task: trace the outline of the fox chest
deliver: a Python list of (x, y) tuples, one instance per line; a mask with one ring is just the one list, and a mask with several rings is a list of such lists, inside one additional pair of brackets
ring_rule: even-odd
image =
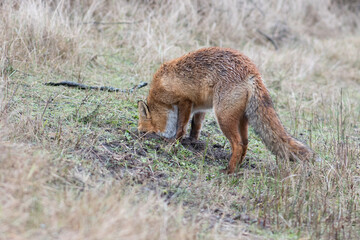
[[(177, 131), (179, 126), (178, 125), (179, 112), (178, 109), (182, 106), (174, 105), (173, 105), (172, 109), (169, 109), (167, 113), (166, 125), (164, 131), (160, 132), (159, 133), (160, 136), (167, 138), (175, 138)], [(197, 112), (201, 112), (212, 108), (212, 101), (210, 102), (205, 102), (200, 105), (193, 105), (192, 108), (190, 119), (191, 119), (193, 114)]]
[(175, 105), (171, 108), (173, 109), (168, 110), (167, 117), (167, 119), (165, 129), (164, 131), (159, 133), (160, 136), (167, 138), (174, 138), (176, 134), (177, 130), (178, 112), (178, 107), (179, 106)]

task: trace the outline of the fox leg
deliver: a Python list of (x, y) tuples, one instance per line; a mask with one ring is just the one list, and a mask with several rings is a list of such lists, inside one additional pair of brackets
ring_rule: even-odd
[(227, 169), (227, 173), (234, 173), (237, 165), (242, 162), (245, 156), (247, 148), (248, 141), (247, 134), (247, 129), (248, 123), (247, 119), (244, 115), (244, 105), (240, 104), (239, 103), (239, 107), (230, 109), (229, 107), (225, 105), (215, 106), (215, 113), (221, 130), (229, 141), (231, 146), (232, 153), (228, 168)]
[(229, 116), (226, 117), (217, 115), (218, 120), (221, 130), (229, 141), (231, 145), (231, 148), (232, 152), (231, 157), (227, 171), (227, 173), (234, 173), (235, 169), (238, 164), (242, 159), (245, 154), (246, 149), (243, 143), (242, 144), (242, 139), (240, 134), (239, 123), (239, 118), (235, 117)]
[(241, 138), (241, 139), (243, 146), (243, 152), (241, 157), (240, 164), (242, 163), (245, 157), (247, 151), (248, 143), (248, 119), (245, 115), (242, 120), (241, 119), (239, 127)]
[(197, 112), (199, 113), (195, 113), (192, 119), (191, 126), (190, 138), (198, 140), (200, 132), (201, 131), (202, 123), (205, 117), (205, 112)]
[(192, 109), (192, 102), (187, 100), (185, 101), (183, 101), (179, 102), (178, 107), (178, 115), (177, 128), (176, 139), (181, 139), (186, 133), (187, 125), (189, 121)]

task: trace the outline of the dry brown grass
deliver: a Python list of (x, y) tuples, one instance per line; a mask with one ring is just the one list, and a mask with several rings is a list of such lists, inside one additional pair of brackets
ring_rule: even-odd
[(0, 223), (0, 239), (46, 239), (50, 238), (61, 239), (185, 239), (194, 239), (199, 226), (184, 222), (182, 209), (170, 206), (160, 198), (151, 194), (141, 193), (140, 189), (130, 189), (121, 183), (115, 183), (110, 179), (102, 178), (101, 183), (93, 181), (87, 175), (76, 170), (69, 172), (63, 169), (61, 159), (52, 160), (48, 154), (28, 146), (19, 144), (15, 145), (4, 142), (0, 142), (0, 149), (1, 153), (0, 158), (1, 167), (0, 172), (0, 202), (1, 208)]
[[(185, 239), (262, 238), (309, 238), (356, 239), (360, 234), (359, 202), (360, 114), (360, 19), (357, 15), (356, 1), (310, 0), (281, 1), (245, 0), (207, 1), (203, 0), (169, 1), (55, 0), (51, 1), (31, 0), (1, 0), (0, 6), (0, 239)], [(256, 139), (252, 139), (248, 158), (258, 164), (256, 168), (245, 167), (233, 178), (217, 176), (211, 165), (204, 174), (200, 168), (184, 173), (168, 165), (194, 160), (176, 152), (163, 170), (153, 170), (171, 176), (166, 187), (181, 196), (170, 201), (158, 178), (139, 185), (138, 175), (150, 166), (156, 168), (155, 160), (134, 154), (139, 146), (145, 148), (146, 142), (128, 137), (122, 144), (131, 150), (139, 163), (136, 170), (115, 174), (99, 162), (98, 157), (93, 162), (86, 158), (110, 130), (113, 138), (120, 139), (129, 132), (124, 131), (119, 134), (105, 120), (113, 118), (106, 115), (110, 111), (119, 122), (116, 127), (126, 129), (136, 116), (133, 97), (144, 98), (145, 92), (131, 96), (109, 96), (85, 94), (40, 88), (44, 81), (61, 79), (100, 84), (115, 83), (125, 87), (141, 81), (148, 81), (160, 63), (201, 47), (214, 45), (235, 48), (250, 56), (259, 67), (270, 90), (281, 117), (293, 134), (306, 140), (323, 158), (322, 162), (314, 165), (281, 163), (260, 150)], [(77, 115), (95, 113), (93, 106), (100, 103), (108, 106), (92, 124), (81, 124), (68, 113), (66, 106), (75, 102)], [(217, 133), (210, 126), (204, 130), (211, 142), (222, 141)], [(118, 106), (118, 102), (124, 103), (127, 107)], [(118, 158), (127, 154), (117, 153)], [(100, 130), (92, 128), (96, 123)]]

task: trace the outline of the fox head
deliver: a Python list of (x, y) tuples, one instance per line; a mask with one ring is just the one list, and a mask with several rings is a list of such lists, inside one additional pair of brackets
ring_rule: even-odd
[(171, 138), (175, 137), (177, 128), (177, 114), (178, 116), (177, 106), (174, 106), (170, 109), (166, 107), (162, 106), (154, 106), (151, 108), (143, 101), (138, 101), (138, 110), (139, 114), (138, 129), (140, 132), (151, 133), (155, 133), (159, 135), (167, 138)]

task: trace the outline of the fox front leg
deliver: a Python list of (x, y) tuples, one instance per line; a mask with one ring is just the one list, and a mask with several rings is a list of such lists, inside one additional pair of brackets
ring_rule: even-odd
[(177, 140), (181, 140), (182, 138), (186, 133), (187, 125), (189, 121), (192, 109), (192, 102), (188, 100), (184, 100), (186, 101), (180, 101), (178, 105), (178, 114), (177, 129), (176, 138)]
[(191, 128), (190, 137), (192, 139), (198, 140), (200, 133), (202, 125), (202, 123), (205, 117), (205, 112), (199, 112), (194, 114), (191, 124)]

